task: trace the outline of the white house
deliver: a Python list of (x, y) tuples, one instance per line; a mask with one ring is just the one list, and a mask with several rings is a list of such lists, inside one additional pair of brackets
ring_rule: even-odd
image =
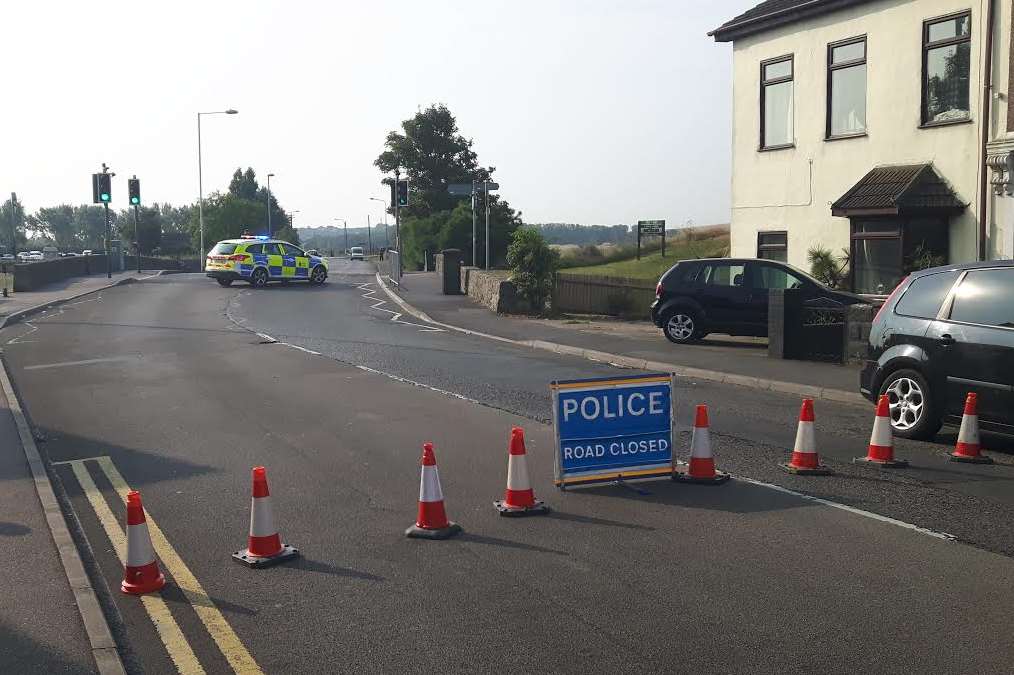
[(1008, 77), (1011, 67), (1011, 0), (767, 0), (711, 32), (717, 42), (733, 42), (733, 105), (731, 254), (735, 257), (772, 257), (808, 269), (807, 252), (813, 246), (850, 251), (853, 289), (862, 293), (887, 294), (909, 270), (935, 263), (1014, 256), (1014, 205), (1008, 193), (1014, 146), (1014, 106), (1008, 107)]

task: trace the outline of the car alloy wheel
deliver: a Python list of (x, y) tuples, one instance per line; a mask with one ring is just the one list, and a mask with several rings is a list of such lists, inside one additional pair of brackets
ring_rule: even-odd
[(677, 313), (670, 317), (667, 323), (667, 330), (670, 336), (677, 341), (687, 341), (694, 335), (695, 325), (693, 317), (682, 313)]
[(326, 278), (326, 272), (324, 268), (320, 266), (313, 269), (311, 276), (311, 282), (314, 284), (319, 285), (323, 284)]
[(899, 431), (906, 431), (916, 426), (922, 417), (925, 407), (925, 396), (919, 383), (907, 377), (899, 377), (890, 384), (885, 392), (889, 399), (892, 426)]
[(258, 268), (254, 270), (251, 278), (251, 282), (254, 287), (265, 287), (268, 281), (268, 275), (266, 270), (262, 268)]

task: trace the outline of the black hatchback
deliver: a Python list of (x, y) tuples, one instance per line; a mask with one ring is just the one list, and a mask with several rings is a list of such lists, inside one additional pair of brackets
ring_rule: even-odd
[(802, 289), (803, 303), (809, 306), (840, 306), (864, 302), (859, 296), (831, 289), (800, 270), (786, 264), (768, 260), (722, 259), (681, 260), (662, 276), (656, 288), (656, 298), (651, 307), (651, 319), (673, 343), (686, 343), (698, 340), (710, 333), (767, 337), (769, 291), (775, 289)]
[(949, 265), (914, 273), (900, 283), (874, 318), (869, 341), (870, 352), (860, 377), (860, 392), (872, 402), (885, 393), (889, 397), (894, 434), (908, 438), (931, 438), (944, 422), (959, 423), (967, 393), (977, 393), (980, 428), (1007, 434), (1014, 434), (1014, 260)]

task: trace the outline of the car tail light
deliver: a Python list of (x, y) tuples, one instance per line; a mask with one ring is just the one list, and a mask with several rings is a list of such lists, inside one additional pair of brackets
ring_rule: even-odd
[(661, 298), (662, 294), (662, 283), (658, 281), (657, 287), (656, 285), (655, 295), (656, 299)]
[(901, 280), (878, 310), (873, 319), (873, 323), (876, 324), (881, 314), (888, 305), (891, 304), (901, 289), (905, 284), (908, 278), (907, 276)]
[(227, 260), (239, 262), (247, 260), (247, 254), (235, 254), (229, 256)]

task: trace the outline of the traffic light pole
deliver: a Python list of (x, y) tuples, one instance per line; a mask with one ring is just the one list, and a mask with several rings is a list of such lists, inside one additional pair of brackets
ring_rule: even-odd
[(104, 247), (107, 271), (107, 278), (111, 278), (111, 262), (110, 239), (111, 234), (110, 225), (109, 207), (108, 203), (104, 203), (105, 221), (105, 236)]
[(472, 214), (472, 253), (471, 262), (472, 266), (477, 267), (477, 231), (476, 208), (476, 182), (474, 179), (472, 182), (471, 204)]
[(139, 207), (135, 203), (134, 208), (135, 241), (136, 246), (137, 264), (137, 271), (139, 275), (142, 271), (141, 250), (140, 240), (138, 234), (138, 211)]
[(402, 249), (402, 241), (400, 235), (400, 209), (398, 195), (398, 185), (400, 181), (400, 173), (398, 169), (395, 170), (395, 195), (394, 204), (396, 223), (396, 243), (398, 254), (398, 277), (400, 281), (402, 275), (403, 267), (402, 261), (404, 253)]

